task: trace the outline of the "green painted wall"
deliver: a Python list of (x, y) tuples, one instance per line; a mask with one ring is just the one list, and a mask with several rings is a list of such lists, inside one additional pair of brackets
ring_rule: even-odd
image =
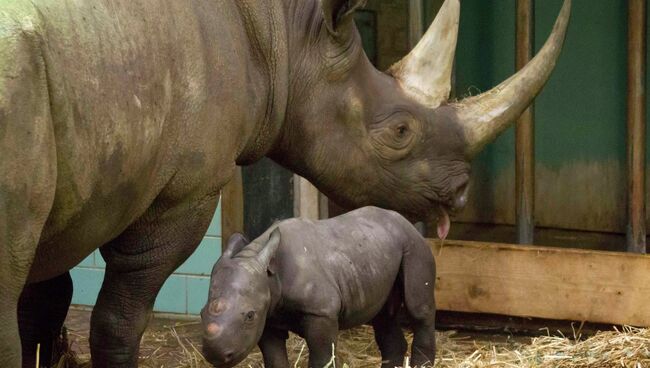
[[(207, 299), (210, 273), (213, 265), (221, 254), (221, 210), (220, 205), (216, 211), (212, 221), (202, 242), (192, 256), (171, 275), (164, 285), (155, 302), (154, 309), (157, 312), (187, 314), (199, 314)], [(93, 306), (96, 301), (104, 275), (105, 263), (99, 252), (95, 251), (71, 271), (74, 287), (73, 304)]]
[[(625, 224), (625, 137), (627, 5), (625, 1), (603, 1), (575, 0), (565, 45), (552, 77), (535, 102), (535, 122), (537, 193), (536, 216), (539, 226), (622, 232)], [(456, 63), (456, 95), (460, 98), (488, 90), (514, 73), (515, 19), (515, 0), (463, 0)], [(460, 219), (469, 222), (514, 223), (514, 129), (510, 128), (475, 159), (472, 202)], [(538, 50), (547, 39), (563, 0), (535, 1), (535, 44)]]
[[(536, 100), (536, 161), (555, 166), (562, 165), (568, 160), (578, 159), (599, 160), (612, 158), (623, 161), (625, 155), (626, 21), (626, 3), (617, 1), (578, 1), (573, 1), (572, 16), (564, 49), (550, 81)], [(514, 73), (514, 0), (463, 0), (457, 63), (457, 94), (461, 97), (487, 90)], [(511, 129), (481, 155), (478, 162), (499, 169), (510, 167), (514, 158), (514, 129)], [(535, 43), (538, 50), (549, 34), (563, 0), (536, 1), (535, 16)]]

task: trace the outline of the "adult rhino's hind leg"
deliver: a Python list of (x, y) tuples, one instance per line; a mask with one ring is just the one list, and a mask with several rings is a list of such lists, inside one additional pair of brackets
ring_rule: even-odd
[(17, 368), (21, 366), (21, 348), (17, 315), (18, 300), (25, 284), (43, 228), (53, 203), (56, 184), (56, 155), (53, 130), (50, 114), (44, 62), (38, 49), (39, 42), (33, 30), (22, 30), (19, 25), (13, 24), (7, 13), (11, 15), (11, 2), (0, 13), (0, 102), (0, 368)]
[(21, 339), (23, 367), (30, 368), (35, 367), (37, 348), (40, 344), (40, 367), (51, 367), (53, 343), (59, 337), (71, 302), (73, 289), (70, 273), (66, 272), (58, 277), (40, 282), (26, 285), (21, 294), (18, 307), (19, 326)]
[(110, 368), (137, 367), (138, 361), (139, 342), (148, 322), (157, 294), (168, 276), (188, 258), (198, 245), (206, 231), (216, 208), (218, 200), (218, 194), (211, 194), (178, 203), (169, 203), (159, 198), (145, 214), (116, 239), (101, 248), (101, 252), (107, 263), (104, 281), (96, 304), (92, 312), (90, 340), (92, 363), (93, 368)]
[(411, 350), (411, 366), (433, 366), (435, 361), (435, 307), (434, 292), (436, 271), (434, 258), (428, 244), (418, 235), (411, 243), (405, 246), (401, 270), (404, 288), (404, 300), (407, 311), (412, 320), (413, 338)]

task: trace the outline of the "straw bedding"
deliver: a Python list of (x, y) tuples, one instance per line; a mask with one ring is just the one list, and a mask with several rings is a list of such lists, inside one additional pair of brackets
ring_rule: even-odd
[[(454, 332), (439, 333), (437, 337), (438, 350), (435, 368), (479, 368), (486, 367), (495, 368), (508, 367), (541, 368), (561, 367), (572, 368), (595, 367), (599, 368), (628, 367), (633, 368), (650, 367), (650, 329), (625, 328), (601, 332), (587, 338), (576, 336), (567, 337), (549, 334), (541, 337), (512, 339), (506, 338), (498, 342), (479, 337), (460, 336)], [(186, 322), (148, 330), (142, 340), (140, 367), (177, 367), (200, 368), (211, 367), (203, 359), (200, 352), (200, 335), (197, 322)], [(380, 359), (370, 327), (362, 327), (341, 332), (337, 354), (341, 365), (354, 368), (379, 367)], [(88, 351), (84, 333), (70, 332), (73, 352), (69, 351), (61, 360), (59, 368), (89, 367), (89, 355), (78, 350)], [(291, 334), (287, 347), (293, 367), (306, 367), (308, 352), (303, 340)], [(256, 349), (238, 367), (262, 367), (261, 353)], [(408, 335), (409, 344), (412, 338)]]

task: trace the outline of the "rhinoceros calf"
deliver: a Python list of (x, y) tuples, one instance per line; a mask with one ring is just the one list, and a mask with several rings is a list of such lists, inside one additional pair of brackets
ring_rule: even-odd
[(257, 342), (261, 349), (266, 367), (289, 367), (285, 343), (288, 336), (287, 331), (292, 331), (305, 338), (309, 349), (309, 367), (324, 367), (331, 359), (338, 331), (367, 323), (372, 324), (385, 367), (396, 367), (402, 364), (407, 345), (396, 317), (402, 301), (413, 322), (414, 339), (411, 351), (413, 365), (422, 366), (435, 360), (435, 306), (434, 301), (435, 263), (429, 247), (414, 227), (405, 219), (395, 212), (372, 207), (365, 207), (335, 218), (319, 221), (292, 219), (278, 223), (250, 244), (239, 233), (231, 237), (226, 250), (212, 271), (209, 299), (201, 314), (205, 331), (204, 350), (206, 358), (216, 367), (230, 367), (244, 359)]

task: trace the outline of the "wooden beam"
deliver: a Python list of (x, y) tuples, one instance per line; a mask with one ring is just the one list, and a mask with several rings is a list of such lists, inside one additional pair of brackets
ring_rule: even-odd
[(650, 256), (636, 254), (569, 249), (457, 241), (446, 240), (441, 247), (440, 241), (431, 239), (430, 244), (437, 262), (436, 300), (438, 309), (461, 312), (484, 313), (563, 320), (587, 321), (601, 323), (650, 326)]
[(318, 189), (314, 186), (306, 179), (294, 174), (294, 216), (297, 217), (306, 218), (314, 220), (318, 220), (320, 215), (319, 205), (320, 203), (319, 193)]
[(221, 194), (221, 203), (222, 249), (226, 246), (227, 241), (232, 234), (236, 232), (244, 232), (244, 215), (243, 192), (243, 188), (241, 168), (237, 167), (231, 179), (223, 188)]
[(646, 0), (628, 0), (628, 48), (627, 109), (627, 150), (628, 194), (627, 213), (628, 217), (627, 234), (627, 248), (629, 252), (646, 253), (645, 204), (645, 174), (646, 108), (645, 103), (646, 57)]
[[(534, 117), (533, 108), (531, 104), (522, 114), (518, 120), (515, 128), (516, 136), (515, 149), (516, 153), (515, 162), (515, 181), (517, 241), (521, 244), (533, 244), (534, 226), (534, 180)], [(520, 70), (532, 59), (534, 38), (534, 0), (516, 0), (516, 69)]]
[(409, 43), (410, 49), (414, 48), (423, 35), (423, 16), (422, 18), (423, 11), (423, 7), (422, 0), (409, 0)]

